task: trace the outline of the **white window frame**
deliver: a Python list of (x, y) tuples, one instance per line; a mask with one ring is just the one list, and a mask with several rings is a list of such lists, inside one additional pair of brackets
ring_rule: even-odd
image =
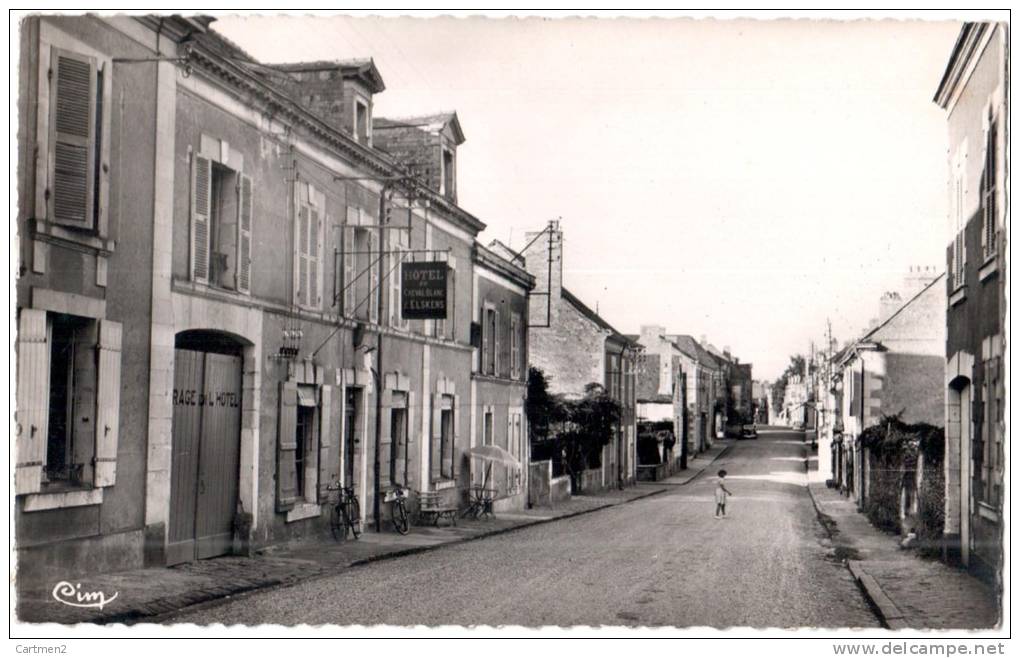
[(965, 138), (959, 148), (953, 161), (951, 184), (951, 211), (953, 218), (953, 230), (952, 252), (950, 274), (952, 278), (952, 290), (958, 290), (964, 286), (966, 273), (966, 213), (967, 198), (966, 175), (966, 165), (968, 149), (968, 143)]
[(520, 379), (522, 372), (521, 356), (522, 352), (523, 334), (521, 327), (521, 314), (512, 311), (510, 314), (510, 378), (514, 380)]
[[(454, 150), (444, 144), (440, 145), (440, 181), (439, 190), (441, 194), (449, 198), (455, 198), (456, 190), (455, 176), (456, 174), (456, 154)], [(447, 154), (451, 164), (450, 171), (447, 171)]]
[[(979, 181), (985, 184), (990, 147), (994, 171), (993, 179), (990, 183), (990, 190), (986, 190), (984, 185), (979, 185), (979, 203), (981, 211), (982, 251), (983, 263), (997, 256), (1000, 239), (998, 238), (999, 180), (998, 144), (1001, 127), (998, 114), (994, 110), (990, 103), (984, 110), (982, 116), (983, 129), (982, 136), (982, 163)], [(996, 128), (995, 143), (989, 145), (989, 134), (994, 123)], [(989, 194), (994, 205), (994, 211), (990, 216), (988, 210), (988, 200)], [(989, 245), (989, 237), (993, 238)]]
[[(189, 146), (190, 183), (189, 192), (190, 223), (189, 238), (189, 275), (191, 280), (196, 283), (235, 293), (251, 294), (253, 240), (255, 215), (254, 200), (254, 184), (251, 177), (244, 172), (244, 156), (226, 141), (203, 133), (200, 137), (200, 146), (197, 153)], [(211, 204), (214, 185), (214, 163), (230, 171), (236, 177), (234, 188), (236, 216), (234, 220), (234, 287), (225, 287), (212, 280), (213, 233), (219, 234), (219, 227), (215, 228), (211, 205), (203, 219), (207, 223), (205, 251), (207, 260), (205, 276), (199, 275), (196, 270), (197, 251), (196, 242), (197, 223), (202, 221), (202, 214), (198, 212), (196, 200), (198, 163), (196, 158), (203, 158), (209, 161), (209, 195)], [(242, 262), (248, 266), (248, 279), (245, 285), (241, 272)], [(244, 214), (246, 207), (249, 214), (246, 229)], [(217, 215), (214, 221), (222, 223), (222, 218)]]
[(402, 317), (402, 263), (411, 261), (408, 257), (410, 250), (410, 239), (409, 232), (404, 230), (389, 230), (389, 258), (390, 266), (387, 270), (390, 278), (389, 287), (389, 318), (391, 327), (399, 330), (408, 331), (410, 327), (410, 320)]
[[(36, 144), (39, 155), (35, 160), (36, 179), (35, 204), (36, 234), (45, 234), (112, 252), (115, 246), (113, 242), (105, 239), (110, 235), (109, 216), (109, 170), (111, 134), (113, 61), (112, 56), (99, 51), (56, 27), (44, 18), (39, 18), (37, 107), (36, 124)], [(100, 161), (95, 168), (99, 177), (99, 200), (98, 215), (91, 218), (90, 227), (73, 228), (54, 222), (52, 212), (51, 176), (54, 144), (50, 142), (52, 85), (49, 74), (54, 48), (94, 59), (95, 71), (103, 70), (103, 115), (100, 119)]]
[(433, 335), (440, 340), (449, 341), (454, 341), (456, 337), (455, 313), (456, 303), (456, 258), (448, 254), (446, 263), (449, 268), (447, 274), (448, 278), (447, 289), (448, 287), (447, 304), (447, 315), (446, 319), (440, 319), (432, 321), (433, 331)]
[[(102, 502), (102, 489), (115, 486), (119, 430), (122, 324), (105, 319), (105, 304), (100, 300), (85, 300), (75, 295), (37, 288), (38, 297), (45, 301), (34, 308), (23, 309), (19, 319), (17, 403), (15, 495), (26, 495), (24, 512), (98, 504)], [(95, 428), (91, 480), (76, 486), (48, 492), (42, 483), (47, 459), (50, 385), (49, 378), (52, 355), (52, 326), (54, 313), (65, 313), (95, 323), (97, 339), (96, 393), (94, 418)]]
[[(316, 189), (313, 185), (298, 179), (294, 184), (293, 223), (293, 256), (294, 260), (293, 283), (293, 294), (294, 304), (300, 308), (313, 311), (321, 310), (323, 297), (323, 275), (324, 267), (323, 258), (325, 226), (331, 221), (326, 213), (324, 192)], [(309, 240), (314, 230), (316, 235), (316, 253), (303, 255), (301, 240), (301, 213), (303, 208), (308, 213), (309, 229)], [(310, 269), (306, 269), (304, 280), (302, 280), (301, 267), (302, 258), (315, 264), (314, 276)], [(303, 300), (302, 292), (311, 292), (305, 287), (310, 287), (313, 276), (315, 281), (314, 299)], [(314, 213), (317, 217), (317, 225), (312, 225), (311, 220)]]
[[(352, 100), (352, 133), (355, 141), (369, 147), (372, 147), (372, 119), (371, 102), (366, 98), (359, 94), (355, 94)], [(362, 142), (358, 124), (358, 112), (359, 106), (363, 107), (365, 111), (366, 128), (365, 133), (365, 141)]]

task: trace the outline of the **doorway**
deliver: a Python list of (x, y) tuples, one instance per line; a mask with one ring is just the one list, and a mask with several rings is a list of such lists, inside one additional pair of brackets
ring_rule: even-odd
[(228, 554), (233, 546), (233, 523), (238, 498), (240, 445), (242, 364), (239, 348), (208, 345), (214, 349), (222, 349), (228, 353), (181, 348), (176, 348), (173, 398), (170, 508), (167, 565)]

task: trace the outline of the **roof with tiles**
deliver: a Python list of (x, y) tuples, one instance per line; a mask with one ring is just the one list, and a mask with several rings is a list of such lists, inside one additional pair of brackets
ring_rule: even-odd
[(618, 331), (597, 313), (586, 305), (565, 287), (561, 289), (563, 298), (576, 308), (579, 312), (597, 325), (610, 333), (610, 337), (629, 345), (637, 347), (637, 343)]

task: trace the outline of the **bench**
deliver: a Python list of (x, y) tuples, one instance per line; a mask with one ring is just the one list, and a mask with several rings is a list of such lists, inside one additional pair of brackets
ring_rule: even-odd
[(421, 522), (426, 524), (430, 519), (434, 526), (438, 527), (440, 519), (445, 517), (450, 521), (452, 525), (456, 525), (458, 509), (456, 505), (445, 502), (443, 492), (420, 492), (420, 509), (419, 511)]

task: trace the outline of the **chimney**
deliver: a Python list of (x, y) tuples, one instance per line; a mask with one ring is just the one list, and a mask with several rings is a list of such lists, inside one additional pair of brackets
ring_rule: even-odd
[(422, 183), (456, 203), (457, 197), (456, 183), (457, 147), (465, 141), (456, 112), (444, 112), (431, 115), (397, 119), (378, 118), (374, 123), (374, 137), (376, 147), (389, 154), (400, 164), (411, 170)]
[(880, 306), (879, 313), (878, 324), (884, 322), (896, 312), (903, 305), (904, 301), (902, 297), (897, 292), (886, 292), (881, 296), (879, 306)]
[(659, 337), (666, 335), (666, 330), (664, 326), (654, 325), (641, 325), (640, 329), (641, 343), (650, 349), (654, 346), (660, 343), (663, 339)]
[(381, 92), (386, 88), (372, 59), (341, 61), (322, 61), (271, 65), (276, 69), (287, 74), (287, 79), (282, 83), (297, 99), (299, 103), (332, 127), (347, 134), (367, 147), (371, 147), (373, 138), (372, 123), (373, 95)]
[(935, 266), (911, 266), (907, 274), (904, 278), (903, 289), (903, 296), (904, 300), (909, 300), (915, 296), (936, 278), (937, 272)]
[(549, 299), (544, 295), (533, 294), (529, 302), (529, 324), (541, 325), (554, 323), (558, 315), (558, 304), (562, 294), (562, 234), (558, 220), (552, 220), (543, 232), (529, 232), (525, 234), (525, 244), (529, 245), (524, 253), (526, 270), (536, 278), (534, 293), (549, 293)]

